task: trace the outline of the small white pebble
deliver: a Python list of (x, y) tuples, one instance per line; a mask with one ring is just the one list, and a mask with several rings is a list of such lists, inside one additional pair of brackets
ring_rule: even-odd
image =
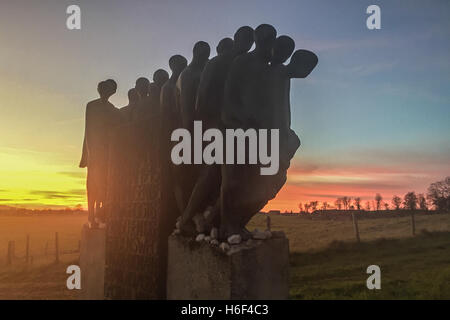
[(212, 228), (210, 234), (211, 239), (217, 239), (218, 237), (218, 229), (216, 228)]
[(234, 234), (230, 236), (229, 236), (227, 240), (229, 244), (238, 244), (242, 242), (242, 239), (240, 235), (238, 234)]
[(267, 234), (265, 232), (259, 231), (256, 229), (255, 230), (252, 234), (253, 239), (262, 240), (268, 239), (267, 238)]
[(220, 249), (225, 252), (226, 251), (230, 249), (230, 247), (228, 243), (222, 242), (220, 245)]
[(205, 236), (204, 239), (204, 241), (209, 242), (211, 241), (211, 237), (209, 236)]
[(204, 234), (198, 234), (195, 240), (198, 242), (200, 242), (204, 240), (205, 236)]
[(219, 241), (216, 239), (212, 239), (214, 240), (211, 240), (210, 244), (216, 246), (217, 246), (219, 245)]
[(209, 217), (210, 216), (212, 207), (210, 206), (204, 211), (203, 216), (205, 219)]

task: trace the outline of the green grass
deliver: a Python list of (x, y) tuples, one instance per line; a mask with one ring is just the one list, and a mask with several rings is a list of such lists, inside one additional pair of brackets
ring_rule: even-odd
[[(450, 232), (424, 232), (415, 238), (390, 240), (382, 239), (360, 244), (337, 241), (330, 244), (328, 248), (314, 252), (293, 252), (290, 257), (290, 299), (450, 299)], [(381, 270), (381, 290), (369, 290), (366, 286), (366, 281), (369, 276), (366, 272), (367, 267), (373, 264), (380, 266)]]

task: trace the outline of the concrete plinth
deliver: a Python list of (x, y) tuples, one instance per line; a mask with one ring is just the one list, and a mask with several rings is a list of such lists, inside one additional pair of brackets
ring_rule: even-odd
[(218, 246), (212, 246), (204, 241), (200, 242), (177, 235), (171, 235), (169, 239), (168, 275), (167, 284), (167, 298), (173, 300), (183, 299), (222, 300), (230, 299), (239, 300), (266, 299), (288, 299), (289, 240), (283, 236), (266, 240), (252, 240), (243, 244), (231, 246), (230, 250), (225, 253)]
[(81, 284), (80, 299), (85, 300), (104, 300), (104, 285), (105, 263), (105, 229), (90, 229), (87, 225), (83, 225), (82, 232), (80, 254)]

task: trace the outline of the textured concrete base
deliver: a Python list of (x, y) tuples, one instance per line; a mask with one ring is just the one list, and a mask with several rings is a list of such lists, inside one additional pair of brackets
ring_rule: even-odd
[(172, 300), (185, 299), (218, 300), (233, 299), (237, 300), (266, 299), (288, 299), (289, 240), (283, 236), (266, 240), (252, 240), (248, 243), (232, 246), (227, 253), (222, 252), (218, 247), (212, 246), (206, 242), (199, 242), (177, 235), (171, 235), (169, 240), (168, 276), (167, 283), (167, 297)]
[(80, 254), (81, 284), (80, 299), (85, 300), (104, 300), (104, 284), (105, 262), (105, 229), (90, 229), (87, 224), (83, 226), (82, 231)]

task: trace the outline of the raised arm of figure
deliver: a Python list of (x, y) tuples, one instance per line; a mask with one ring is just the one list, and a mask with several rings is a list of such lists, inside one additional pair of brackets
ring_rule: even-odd
[(318, 58), (313, 52), (306, 50), (296, 50), (292, 56), (290, 62), (288, 66), (288, 74), (290, 78), (306, 78), (312, 71), (316, 66), (318, 62)]

